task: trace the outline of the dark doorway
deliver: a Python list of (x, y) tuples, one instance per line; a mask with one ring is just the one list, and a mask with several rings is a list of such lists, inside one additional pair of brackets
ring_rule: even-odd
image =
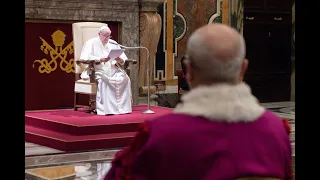
[(292, 15), (292, 0), (283, 0), (279, 1), (273, 0), (244, 0), (244, 19), (243, 34), (245, 38), (247, 47), (247, 53), (246, 57), (249, 61), (249, 65), (247, 73), (244, 80), (251, 86), (253, 94), (262, 102), (290, 101), (291, 83), (291, 61)]

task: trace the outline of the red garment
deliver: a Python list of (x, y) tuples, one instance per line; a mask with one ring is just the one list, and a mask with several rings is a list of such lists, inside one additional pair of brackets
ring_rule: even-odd
[[(147, 142), (150, 135), (150, 130), (146, 123), (142, 123), (138, 128), (138, 132), (130, 146), (117, 153), (116, 156), (112, 162), (112, 166), (108, 173), (105, 177), (104, 180), (133, 180), (132, 167), (137, 155), (146, 142)], [(286, 130), (290, 137), (290, 129), (291, 129), (287, 119), (283, 119), (283, 124)], [(288, 180), (293, 180), (292, 162), (291, 164), (290, 162), (290, 176)]]
[(132, 170), (131, 168), (136, 156), (138, 152), (143, 146), (147, 141), (149, 137), (149, 130), (148, 126), (144, 123), (143, 123), (138, 127), (138, 132), (130, 146), (117, 153), (116, 156), (112, 162), (112, 167), (104, 179), (105, 180), (132, 180)]
[[(283, 123), (286, 130), (288, 134), (289, 138), (290, 138), (291, 127), (290, 126), (288, 122), (288, 119), (283, 119)], [(290, 167), (290, 175), (289, 180), (293, 180), (293, 173), (292, 162), (291, 160)]]

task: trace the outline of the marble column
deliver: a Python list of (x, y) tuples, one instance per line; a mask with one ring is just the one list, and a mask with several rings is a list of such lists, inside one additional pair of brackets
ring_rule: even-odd
[[(161, 16), (157, 13), (159, 5), (163, 4), (165, 0), (139, 0), (140, 10), (140, 30), (139, 34), (140, 40), (140, 45), (145, 47), (149, 49), (150, 72), (149, 75), (150, 81), (150, 85), (153, 85), (154, 62), (161, 31)], [(139, 72), (139, 88), (140, 96), (145, 96), (147, 93), (147, 69), (148, 64), (147, 59), (147, 55), (146, 51), (142, 50), (140, 51)], [(154, 94), (156, 90), (155, 86), (151, 86), (151, 93)]]

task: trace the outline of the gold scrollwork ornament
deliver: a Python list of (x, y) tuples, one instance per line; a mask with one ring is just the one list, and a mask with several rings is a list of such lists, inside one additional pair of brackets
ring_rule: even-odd
[(50, 61), (44, 58), (41, 60), (35, 60), (33, 63), (33, 68), (35, 67), (35, 63), (39, 63), (38, 71), (41, 73), (46, 73), (48, 74), (56, 70), (58, 65), (57, 59), (60, 58), (61, 62), (60, 60), (59, 66), (62, 70), (68, 73), (75, 73), (74, 60), (73, 58), (66, 60), (68, 54), (73, 54), (73, 41), (69, 43), (64, 49), (63, 46), (65, 42), (65, 37), (66, 37), (65, 33), (60, 30), (56, 30), (51, 36), (55, 47), (54, 48), (41, 37), (38, 37), (42, 40), (42, 45), (40, 47), (41, 51), (42, 51), (47, 55), (49, 54), (51, 59)]

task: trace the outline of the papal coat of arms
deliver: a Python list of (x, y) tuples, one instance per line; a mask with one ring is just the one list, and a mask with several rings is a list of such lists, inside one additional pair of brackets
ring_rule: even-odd
[[(39, 63), (38, 71), (41, 73), (46, 73), (48, 74), (56, 70), (59, 64), (60, 69), (68, 73), (75, 72), (74, 62), (74, 58), (67, 59), (67, 55), (69, 54), (73, 54), (73, 41), (68, 44), (67, 46), (63, 47), (63, 46), (65, 42), (65, 37), (66, 37), (65, 33), (60, 30), (56, 30), (51, 36), (54, 44), (54, 48), (41, 37), (38, 37), (42, 40), (42, 44), (40, 48), (46, 55), (50, 54), (50, 59), (43, 58), (42, 60), (35, 60), (33, 64), (33, 68), (34, 68), (36, 63)], [(57, 59), (58, 60), (59, 58), (60, 62), (58, 63)]]

